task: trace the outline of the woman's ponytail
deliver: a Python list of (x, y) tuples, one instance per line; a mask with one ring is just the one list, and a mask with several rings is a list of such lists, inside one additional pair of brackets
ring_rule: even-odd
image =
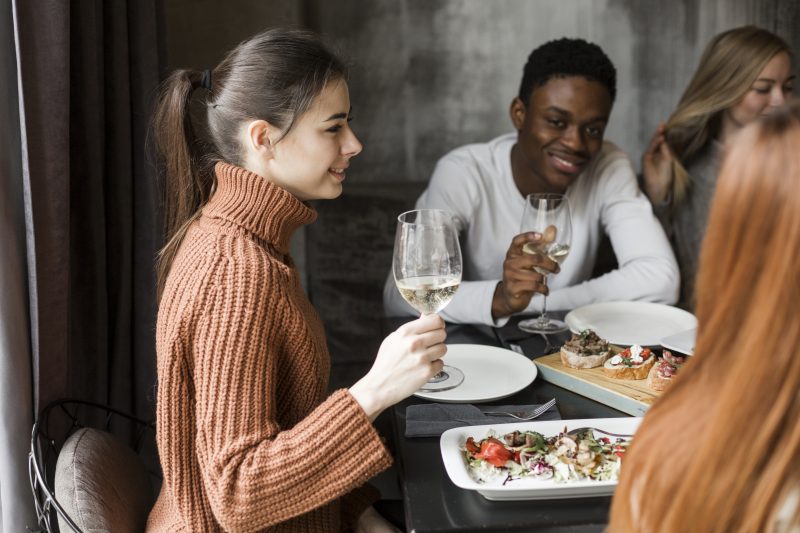
[(213, 173), (203, 169), (203, 156), (200, 152), (202, 144), (193, 131), (190, 116), (190, 101), (193, 90), (201, 86), (203, 74), (197, 70), (175, 70), (163, 83), (153, 116), (153, 130), (155, 145), (163, 167), (164, 235), (166, 244), (160, 252), (157, 262), (157, 293), (159, 301), (163, 291), (166, 278), (176, 253), (191, 222), (208, 199), (213, 188)]

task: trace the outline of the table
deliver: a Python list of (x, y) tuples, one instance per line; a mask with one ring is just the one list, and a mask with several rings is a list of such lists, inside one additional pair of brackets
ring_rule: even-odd
[[(394, 447), (404, 503), (406, 524), (409, 531), (418, 533), (429, 532), (509, 531), (576, 532), (601, 531), (606, 527), (611, 497), (602, 497), (533, 501), (488, 501), (476, 492), (461, 489), (452, 484), (444, 468), (440, 454), (438, 438), (405, 438), (405, 410), (408, 405), (427, 402), (412, 396), (394, 407), (392, 414)], [(626, 414), (536, 378), (531, 386), (513, 396), (489, 403), (498, 404), (534, 404), (555, 398), (563, 419), (583, 418), (626, 417)], [(506, 327), (496, 330), (487, 326), (448, 325), (448, 343), (467, 343), (500, 346), (517, 341), (528, 355), (541, 355), (546, 343), (538, 336), (520, 340), (515, 321), (511, 321)], [(551, 344), (563, 342), (563, 336), (551, 336)], [(398, 324), (386, 324), (391, 328)]]

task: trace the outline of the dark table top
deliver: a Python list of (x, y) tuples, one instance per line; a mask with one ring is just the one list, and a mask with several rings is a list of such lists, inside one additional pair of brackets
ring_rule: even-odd
[[(476, 492), (458, 488), (450, 480), (444, 468), (439, 448), (439, 438), (405, 438), (405, 409), (410, 405), (428, 402), (413, 396), (394, 407), (392, 414), (394, 447), (403, 495), (407, 528), (412, 532), (475, 531), (576, 531), (602, 531), (606, 525), (611, 497), (578, 498), (558, 500), (489, 501)], [(563, 419), (624, 417), (629, 415), (536, 378), (532, 385), (510, 397), (488, 403), (493, 404), (536, 404), (555, 398)], [(448, 325), (448, 344), (465, 343), (504, 346), (514, 343), (522, 347), (526, 355), (533, 358), (542, 354), (546, 343), (540, 335), (522, 339), (516, 326), (517, 320), (512, 320), (506, 327), (497, 329), (486, 326)], [(552, 345), (559, 346), (566, 337), (562, 334), (549, 337)], [(393, 329), (398, 323), (390, 323), (386, 326)]]

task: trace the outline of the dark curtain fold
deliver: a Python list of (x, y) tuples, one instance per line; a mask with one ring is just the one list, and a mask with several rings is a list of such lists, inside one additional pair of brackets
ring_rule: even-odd
[(70, 381), (77, 390), (93, 390), (93, 399), (148, 417), (152, 415), (154, 399), (152, 393), (155, 378), (154, 325), (155, 308), (153, 263), (159, 240), (154, 170), (147, 162), (144, 150), (150, 106), (158, 83), (159, 63), (156, 1), (105, 2), (72, 2), (70, 125), (71, 177), (70, 202), (73, 215), (71, 219), (70, 284), (74, 295), (70, 297)]
[(154, 328), (156, 307), (153, 264), (160, 241), (160, 225), (157, 207), (155, 170), (144, 155), (148, 121), (159, 78), (160, 0), (72, 0), (16, 1), (22, 88), (27, 194), (32, 327), (36, 412), (52, 399), (69, 396), (106, 403), (147, 418), (154, 412), (155, 359)]

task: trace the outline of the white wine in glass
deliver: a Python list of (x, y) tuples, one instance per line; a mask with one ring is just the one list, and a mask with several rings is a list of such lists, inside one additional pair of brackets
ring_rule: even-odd
[[(546, 257), (560, 265), (567, 257), (570, 250), (571, 236), (571, 217), (568, 199), (564, 194), (543, 193), (541, 194), (531, 194), (527, 196), (521, 224), (521, 232), (537, 232), (543, 236), (540, 242), (523, 244), (522, 252)], [(569, 327), (562, 321), (550, 318), (546, 313), (546, 296), (543, 295), (542, 313), (538, 318), (520, 321), (518, 327), (526, 332), (546, 334), (566, 331)], [(546, 284), (549, 272), (537, 267), (533, 268), (542, 275)]]
[(453, 297), (460, 284), (460, 280), (453, 277), (427, 276), (418, 276), (395, 281), (397, 288), (403, 297), (410, 305), (424, 314), (431, 314), (436, 313), (445, 307)]
[[(398, 217), (393, 259), (393, 273), (398, 290), (404, 299), (413, 307), (424, 315), (437, 313), (448, 304), (458, 289), (462, 275), (462, 259), (457, 231), (452, 216), (444, 210), (425, 209), (405, 212)], [(445, 364), (443, 370), (421, 387), (421, 391), (427, 392), (448, 390), (460, 385), (464, 378), (463, 371)]]

